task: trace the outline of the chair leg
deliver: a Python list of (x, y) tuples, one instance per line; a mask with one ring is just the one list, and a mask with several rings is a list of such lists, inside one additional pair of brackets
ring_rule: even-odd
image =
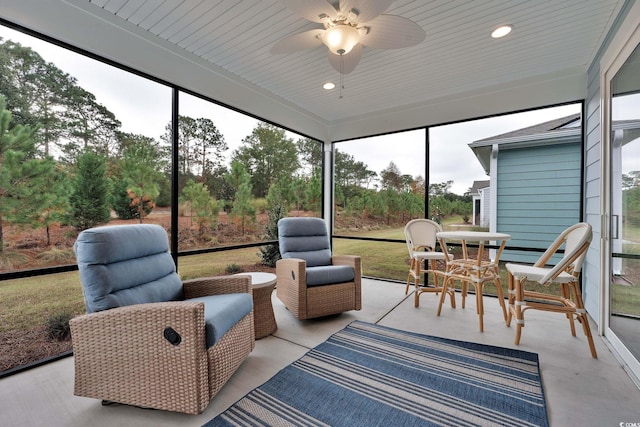
[(589, 346), (591, 354), (593, 358), (597, 358), (597, 354), (590, 327), (587, 314), (585, 309), (584, 304), (579, 287), (578, 283), (572, 283), (572, 287), (574, 291), (577, 316), (578, 320), (582, 325), (584, 333), (588, 341)]
[[(450, 277), (443, 277), (443, 282), (441, 294), (439, 300), (437, 312), (437, 316), (441, 316), (441, 311), (446, 295), (450, 292), (449, 289), (450, 284), (449, 282), (453, 279)], [(452, 296), (452, 305), (455, 309), (455, 301)]]
[(583, 327), (584, 333), (588, 341), (589, 346), (591, 354), (593, 358), (597, 358), (597, 353), (595, 347), (595, 346), (591, 332), (590, 327), (586, 314), (582, 316), (582, 320), (581, 322)]
[(478, 318), (479, 316), (479, 328), (480, 332), (484, 332), (483, 323), (484, 308), (483, 303), (483, 282), (480, 282), (475, 285), (476, 303)]
[(420, 288), (419, 290), (420, 285), (421, 265), (421, 261), (417, 260), (415, 260), (414, 270), (415, 280), (414, 306), (416, 308), (420, 307), (419, 306)]
[(407, 283), (405, 289), (405, 295), (408, 295), (408, 291), (410, 286), (411, 278), (413, 276), (414, 266), (415, 259), (412, 258), (411, 260), (409, 274), (408, 272)]
[(504, 296), (503, 291), (501, 286), (501, 282), (499, 277), (496, 277), (494, 281), (496, 288), (497, 296), (499, 300), (499, 304), (500, 304), (505, 322), (506, 322), (507, 318), (507, 312), (504, 300)]
[(524, 298), (523, 285), (518, 278), (514, 278), (515, 296), (514, 306), (515, 310), (516, 334), (514, 342), (518, 346), (521, 338), (521, 331), (524, 326), (524, 310), (523, 312)]
[(509, 272), (507, 272), (508, 284), (508, 308), (506, 322), (506, 327), (510, 327), (511, 322), (514, 310), (515, 291), (514, 286), (514, 280), (513, 275)]
[(461, 306), (464, 310), (465, 306), (466, 298), (468, 294), (468, 284), (466, 281), (462, 280), (461, 283), (461, 299), (462, 301)]
[[(447, 291), (449, 292), (450, 298), (451, 307), (455, 309), (456, 308), (455, 293), (455, 288), (451, 288)], [(444, 287), (443, 289), (443, 293), (445, 293)], [(447, 280), (446, 276), (445, 278), (445, 282)]]
[[(568, 284), (564, 283), (560, 285), (562, 296), (567, 301), (564, 306), (572, 307), (571, 302), (570, 304), (571, 298), (571, 291)], [(574, 318), (574, 313), (566, 313), (566, 316), (569, 321), (571, 333), (574, 338), (576, 335), (575, 325)]]

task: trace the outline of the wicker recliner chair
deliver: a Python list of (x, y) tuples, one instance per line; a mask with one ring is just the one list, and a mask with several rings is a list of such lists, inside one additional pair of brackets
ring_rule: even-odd
[(282, 258), (276, 262), (277, 286), (277, 296), (297, 319), (301, 320), (341, 313), (347, 311), (361, 309), (361, 257), (351, 255), (332, 255), (326, 223), (322, 218), (292, 217), (280, 219), (278, 224), (279, 247)]
[(255, 344), (250, 276), (215, 277), (182, 282), (176, 272), (175, 265), (169, 251), (167, 234), (161, 226), (147, 224), (92, 228), (79, 234), (75, 247), (87, 313), (70, 321), (75, 362), (75, 395), (138, 406), (194, 414), (201, 413), (253, 349)]

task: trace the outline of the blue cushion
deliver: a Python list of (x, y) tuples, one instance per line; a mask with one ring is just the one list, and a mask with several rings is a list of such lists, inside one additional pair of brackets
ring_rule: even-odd
[(175, 265), (169, 251), (167, 233), (161, 226), (148, 224), (97, 227), (81, 232), (74, 246), (77, 259), (86, 307), (88, 313), (133, 304), (183, 300), (182, 282), (176, 272)]
[(281, 218), (278, 223), (278, 227), (279, 247), (282, 258), (297, 258), (305, 260), (308, 267), (331, 265), (331, 250), (329, 237), (325, 221), (321, 218), (301, 217)]
[(205, 306), (205, 314), (206, 334), (207, 348), (212, 346), (223, 337), (225, 333), (244, 317), (252, 311), (253, 307), (253, 301), (251, 295), (247, 293), (233, 293), (228, 294), (208, 296), (189, 299), (186, 301), (196, 301), (203, 302)]
[(355, 275), (354, 267), (343, 265), (332, 265), (330, 266), (326, 266), (310, 267), (306, 269), (306, 280), (307, 286), (316, 286), (341, 283), (354, 281)]

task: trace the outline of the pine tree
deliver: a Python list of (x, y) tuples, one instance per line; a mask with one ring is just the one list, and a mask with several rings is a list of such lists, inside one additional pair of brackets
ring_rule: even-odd
[(128, 183), (123, 179), (117, 179), (112, 182), (111, 205), (119, 219), (128, 220), (137, 218), (138, 214), (137, 206), (132, 206), (128, 191)]
[(155, 205), (155, 201), (160, 193), (160, 188), (159, 183), (163, 177), (159, 171), (162, 166), (158, 149), (153, 140), (144, 138), (140, 138), (139, 143), (128, 147), (124, 152), (121, 164), (121, 168), (123, 179), (127, 182), (129, 195), (131, 198), (131, 205), (136, 207), (139, 221), (141, 224), (143, 219)]
[(72, 216), (69, 222), (79, 231), (106, 223), (110, 220), (110, 213), (107, 201), (109, 192), (106, 176), (106, 166), (103, 158), (90, 151), (85, 151), (79, 157), (77, 161), (77, 170), (70, 200)]
[(320, 216), (322, 198), (322, 194), (321, 169), (316, 167), (313, 172), (311, 177), (306, 187), (305, 192), (306, 205), (307, 209), (313, 212), (315, 216)]
[(241, 223), (241, 233), (245, 234), (245, 225), (247, 217), (254, 219), (256, 214), (255, 209), (251, 202), (253, 199), (250, 179), (249, 175), (243, 165), (237, 161), (233, 161), (231, 167), (231, 171), (227, 176), (227, 180), (232, 187), (236, 190), (232, 208), (230, 214), (231, 218), (238, 218)]
[[(270, 188), (267, 195), (268, 211), (268, 222), (265, 228), (265, 240), (278, 240), (278, 221), (282, 218), (288, 215), (288, 200), (289, 187), (284, 180), (279, 180)], [(263, 264), (271, 267), (275, 267), (276, 263), (281, 257), (278, 245), (274, 244), (260, 248), (260, 256)]]
[(217, 202), (211, 195), (206, 185), (202, 183), (196, 183), (190, 179), (183, 190), (183, 202), (189, 204), (191, 212), (190, 211), (191, 222), (195, 216), (198, 229), (198, 237), (202, 240), (207, 225), (215, 228), (217, 224), (217, 219), (219, 212), (219, 207)]
[(48, 196), (50, 181), (54, 166), (52, 158), (36, 158), (36, 150), (34, 136), (37, 129), (21, 125), (11, 126), (12, 116), (11, 111), (6, 110), (4, 98), (0, 96), (0, 252), (3, 252), (3, 221), (18, 224), (40, 224), (44, 211), (51, 201)]

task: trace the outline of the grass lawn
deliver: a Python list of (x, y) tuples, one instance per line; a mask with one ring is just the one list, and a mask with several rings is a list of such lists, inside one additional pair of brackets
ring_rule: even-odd
[(4, 281), (0, 282), (0, 301), (2, 301), (2, 310), (0, 310), (0, 333), (18, 330), (28, 330), (44, 325), (49, 317), (62, 313), (79, 314), (85, 312), (83, 297), (78, 272), (68, 272), (49, 275)]
[[(78, 271), (10, 280), (0, 282), (0, 301), (2, 301), (2, 310), (0, 310), (0, 333), (10, 331), (31, 329), (44, 325), (50, 316), (66, 313), (77, 315), (85, 313), (85, 307)], [(245, 265), (259, 263), (258, 248), (244, 249), (183, 257), (179, 258), (179, 273), (183, 280), (192, 278), (226, 274), (225, 270), (229, 264)]]
[[(0, 282), (0, 334), (20, 334), (43, 328), (50, 317), (63, 314), (74, 316), (85, 313), (84, 302), (78, 272), (69, 272), (42, 276), (10, 280)], [(398, 240), (398, 242), (381, 242), (344, 239), (334, 239), (334, 253), (339, 254), (361, 255), (362, 259), (363, 272), (365, 276), (384, 278), (406, 282), (408, 270), (408, 253), (404, 237), (403, 227), (364, 231), (356, 234), (357, 236)], [(186, 279), (227, 274), (230, 266), (240, 266), (245, 272), (265, 268), (260, 266), (259, 247), (183, 257), (179, 257), (179, 273), (182, 279)], [(618, 312), (640, 316), (640, 281), (636, 280), (638, 276), (632, 276), (632, 284), (617, 285), (612, 288), (613, 296), (613, 309)], [(445, 229), (454, 229), (461, 221), (455, 218), (444, 222)], [(506, 296), (506, 271), (502, 267), (501, 274), (502, 285)], [(484, 290), (485, 295), (495, 294), (495, 287), (489, 283)], [(634, 261), (633, 271), (640, 270), (640, 262)], [(635, 238), (637, 230), (629, 230)], [(637, 251), (637, 244), (632, 248), (625, 248)], [(1, 340), (0, 345), (10, 345)]]

